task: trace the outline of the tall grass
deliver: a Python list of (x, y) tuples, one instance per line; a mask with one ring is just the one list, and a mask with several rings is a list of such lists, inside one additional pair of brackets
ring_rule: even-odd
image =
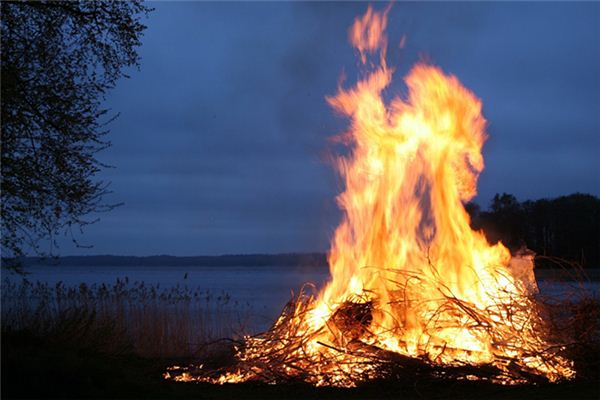
[(109, 285), (102, 284), (67, 286), (60, 282), (55, 285), (23, 279), (18, 283), (5, 279), (2, 283), (2, 331), (26, 331), (38, 335), (51, 335), (65, 341), (82, 339), (91, 346), (113, 352), (123, 351), (127, 345), (137, 354), (144, 357), (163, 358), (193, 357), (203, 350), (206, 344), (224, 337), (232, 338), (247, 333), (251, 330), (250, 322), (251, 308), (249, 304), (242, 304), (232, 300), (228, 294), (200, 290), (178, 285), (174, 287), (161, 288), (159, 284), (151, 285), (137, 281), (132, 283), (126, 278)]

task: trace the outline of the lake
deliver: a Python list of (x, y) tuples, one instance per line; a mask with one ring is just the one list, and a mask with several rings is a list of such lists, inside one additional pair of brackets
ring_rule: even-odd
[[(216, 295), (229, 294), (233, 300), (243, 304), (248, 304), (257, 324), (262, 327), (266, 327), (275, 319), (292, 296), (292, 292), (296, 293), (308, 281), (320, 289), (329, 278), (328, 267), (290, 267), (262, 266), (258, 267), (238, 266), (217, 267), (203, 266), (196, 267), (156, 266), (115, 267), (111, 266), (28, 266), (26, 279), (33, 282), (38, 281), (54, 285), (60, 281), (67, 286), (76, 286), (82, 283), (90, 284), (114, 284), (117, 279), (123, 280), (127, 278), (132, 283), (139, 281), (150, 285), (159, 284), (161, 288), (183, 286), (204, 291), (209, 291)], [(3, 270), (3, 277), (18, 283), (24, 277)]]
[[(137, 281), (152, 285), (159, 284), (161, 288), (180, 286), (209, 291), (217, 296), (224, 293), (229, 294), (232, 300), (249, 306), (258, 327), (266, 328), (278, 315), (293, 293), (297, 293), (304, 283), (309, 282), (320, 288), (329, 280), (329, 272), (327, 267), (290, 267), (262, 266), (258, 267), (244, 266), (221, 266), (217, 267), (203, 266), (194, 267), (160, 266), (143, 266), (125, 267), (103, 266), (28, 266), (26, 279), (33, 282), (38, 281), (54, 285), (60, 281), (67, 286), (77, 286), (82, 283), (90, 284), (114, 284), (118, 279), (122, 280), (126, 278), (132, 283)], [(600, 282), (596, 281), (579, 284), (572, 282), (559, 282), (551, 280), (541, 280), (539, 284), (541, 293), (556, 296), (562, 296), (582, 289), (592, 291), (596, 297), (600, 297)], [(24, 277), (2, 270), (2, 278), (17, 283)]]

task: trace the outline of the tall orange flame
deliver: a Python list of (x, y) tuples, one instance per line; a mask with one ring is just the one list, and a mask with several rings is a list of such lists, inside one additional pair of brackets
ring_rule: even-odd
[[(319, 317), (312, 320), (314, 324), (324, 323), (341, 304), (349, 299), (375, 301), (377, 305), (370, 326), (373, 342), (388, 350), (411, 356), (426, 355), (441, 362), (489, 363), (503, 356), (513, 356), (507, 348), (526, 349), (540, 340), (528, 313), (509, 315), (505, 308), (517, 300), (523, 303), (535, 287), (532, 258), (513, 258), (503, 244), (490, 245), (482, 233), (472, 230), (463, 203), (475, 197), (478, 177), (484, 166), (481, 148), (487, 137), (479, 99), (453, 76), (444, 74), (439, 68), (422, 63), (416, 64), (404, 79), (409, 92), (406, 99), (395, 97), (388, 106), (381, 95), (391, 82), (393, 72), (387, 66), (384, 58), (387, 40), (384, 34), (389, 9), (376, 13), (370, 6), (365, 15), (356, 19), (351, 30), (351, 42), (359, 51), (364, 65), (367, 50), (380, 52), (380, 63), (352, 89), (341, 89), (337, 95), (327, 99), (335, 110), (351, 118), (351, 125), (348, 134), (353, 147), (350, 156), (338, 159), (337, 167), (345, 180), (346, 190), (337, 198), (345, 217), (333, 237), (329, 260), (332, 279), (321, 295), (314, 312)], [(511, 346), (500, 346), (486, 327), (477, 326), (468, 314), (444, 309), (448, 307), (448, 299), (457, 299), (489, 314), (492, 320), (505, 322), (510, 317), (511, 321), (501, 328), (522, 332)], [(560, 376), (562, 372), (552, 371), (539, 360), (527, 360), (529, 367)]]
[[(516, 289), (509, 270), (510, 253), (501, 243), (490, 247), (482, 233), (471, 231), (468, 215), (461, 203), (475, 196), (477, 178), (483, 167), (481, 149), (486, 137), (480, 101), (454, 77), (445, 75), (440, 69), (426, 64), (416, 64), (405, 79), (409, 91), (407, 99), (395, 98), (388, 108), (382, 98), (382, 91), (390, 84), (392, 73), (384, 63), (352, 89), (342, 90), (328, 101), (334, 109), (352, 118), (350, 133), (354, 147), (351, 156), (339, 160), (338, 167), (346, 182), (346, 191), (337, 198), (346, 215), (335, 234), (329, 258), (333, 280), (322, 295), (323, 304), (334, 304), (345, 298), (368, 291), (376, 293), (383, 312), (378, 324), (385, 331), (400, 319), (414, 337), (420, 337), (425, 320), (417, 314), (427, 314), (439, 307), (435, 299), (445, 294), (468, 300), (483, 308), (494, 303), (501, 289)], [(397, 316), (392, 307), (398, 279), (419, 274), (419, 281), (409, 284), (411, 298), (417, 305), (405, 315)], [(369, 49), (375, 45), (369, 40), (375, 36), (384, 41), (382, 33), (372, 33), (375, 27), (385, 28), (385, 23), (366, 26), (357, 18), (352, 32), (362, 29), (371, 31), (367, 36)], [(445, 334), (460, 341), (461, 335), (473, 336), (468, 331)], [(373, 15), (370, 7), (366, 16)]]
[[(282, 314), (271, 331), (261, 337), (247, 338), (245, 349), (237, 356), (245, 368), (221, 376), (216, 382), (234, 382), (268, 376), (265, 365), (277, 362), (281, 369), (273, 376), (296, 373), (316, 385), (352, 385), (356, 373), (369, 377), (377, 373), (356, 348), (368, 348), (421, 359), (433, 364), (454, 365), (491, 365), (507, 374), (516, 368), (554, 380), (574, 375), (571, 364), (556, 353), (544, 337), (544, 327), (531, 296), (536, 290), (532, 258), (513, 257), (501, 243), (490, 245), (482, 233), (472, 230), (463, 203), (475, 197), (478, 177), (484, 166), (481, 150), (486, 138), (481, 101), (453, 76), (425, 63), (417, 63), (404, 79), (409, 92), (405, 98), (397, 97), (386, 104), (381, 93), (390, 85), (393, 72), (385, 62), (387, 40), (384, 34), (389, 8), (377, 13), (370, 6), (365, 15), (356, 19), (350, 31), (350, 40), (359, 53), (368, 74), (351, 89), (342, 89), (328, 100), (334, 110), (349, 117), (351, 122), (347, 135), (352, 153), (338, 159), (337, 167), (345, 182), (345, 191), (336, 199), (345, 215), (333, 238), (329, 258), (332, 279), (314, 301), (299, 302)], [(374, 52), (380, 58), (373, 65), (366, 62)]]

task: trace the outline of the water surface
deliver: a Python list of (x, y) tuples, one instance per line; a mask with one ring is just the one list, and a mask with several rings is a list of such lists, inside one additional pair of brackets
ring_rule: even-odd
[[(131, 266), (127, 267), (103, 266), (54, 266), (42, 265), (28, 267), (25, 279), (43, 282), (54, 285), (61, 281), (65, 286), (76, 286), (82, 283), (89, 285), (102, 283), (112, 285), (118, 280), (128, 279), (130, 283), (141, 282), (150, 285), (158, 284), (162, 288), (179, 286), (208, 291), (216, 295), (228, 294), (233, 301), (249, 305), (254, 318), (259, 326), (266, 327), (277, 317), (284, 306), (294, 294), (307, 282), (313, 283), (318, 290), (329, 280), (329, 272), (327, 267), (253, 266), (199, 266), (195, 267), (185, 266)], [(588, 291), (600, 298), (600, 281), (580, 283), (564, 281), (543, 280), (538, 283), (542, 294), (557, 296), (568, 296), (583, 291)], [(3, 270), (2, 276), (16, 283), (24, 277)]]

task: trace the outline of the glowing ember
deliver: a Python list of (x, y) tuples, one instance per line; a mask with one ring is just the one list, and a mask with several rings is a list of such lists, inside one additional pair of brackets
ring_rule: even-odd
[[(201, 380), (219, 383), (258, 380), (274, 383), (289, 380), (301, 380), (315, 384), (352, 386), (361, 381), (384, 377), (399, 365), (410, 371), (413, 364), (433, 375), (455, 374), (460, 379), (489, 379), (506, 383), (524, 382), (541, 377), (552, 381), (574, 376), (570, 362), (557, 354), (562, 348), (545, 337), (547, 331), (531, 296), (537, 289), (533, 275), (532, 257), (512, 257), (503, 244), (490, 245), (482, 233), (471, 230), (463, 203), (475, 196), (477, 179), (484, 166), (481, 149), (486, 138), (485, 121), (481, 114), (481, 102), (453, 76), (444, 74), (439, 68), (422, 63), (416, 64), (405, 78), (408, 95), (385, 103), (381, 93), (391, 83), (392, 73), (385, 60), (387, 11), (377, 12), (369, 8), (365, 16), (356, 19), (350, 31), (350, 40), (359, 51), (361, 61), (368, 73), (351, 89), (340, 89), (337, 95), (327, 99), (333, 108), (351, 119), (349, 131), (341, 138), (351, 146), (351, 153), (336, 162), (345, 183), (345, 190), (337, 199), (345, 215), (333, 238), (329, 259), (332, 280), (318, 296), (301, 295), (288, 305), (271, 330), (256, 337), (249, 337), (238, 351), (238, 365), (233, 369), (214, 375), (199, 368), (194, 373), (171, 370), (168, 377), (178, 380)], [(368, 58), (373, 55), (379, 56), (374, 66)]]

